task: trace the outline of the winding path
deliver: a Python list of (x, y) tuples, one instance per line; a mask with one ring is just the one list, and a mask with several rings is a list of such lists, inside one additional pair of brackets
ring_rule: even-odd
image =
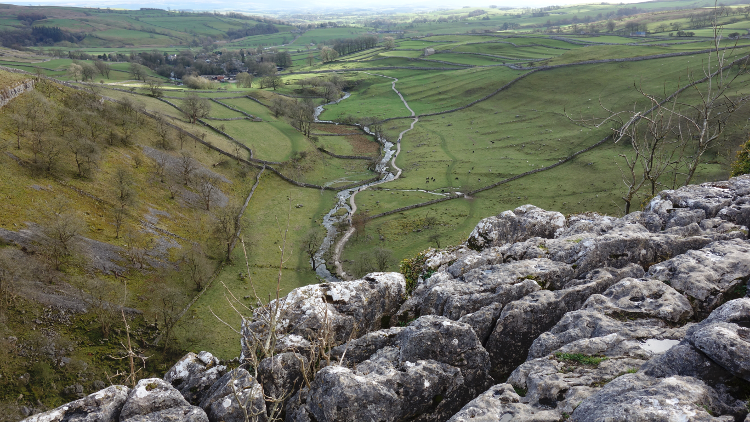
[(344, 271), (340, 260), (343, 249), (345, 245), (356, 230), (351, 224), (351, 217), (356, 212), (357, 208), (355, 201), (356, 194), (366, 189), (370, 186), (398, 179), (403, 171), (394, 163), (401, 151), (401, 140), (405, 133), (411, 131), (419, 120), (419, 116), (412, 110), (403, 96), (396, 88), (396, 82), (398, 82), (398, 78), (364, 72), (373, 76), (377, 76), (392, 79), (392, 89), (400, 98), (404, 105), (411, 114), (413, 120), (409, 128), (400, 133), (396, 141), (396, 151), (393, 155), (391, 161), (391, 167), (395, 169), (394, 178), (365, 186), (350, 196), (349, 200), (351, 209), (349, 222), (350, 227), (335, 246), (333, 257), (335, 269), (340, 278), (345, 279), (347, 274)]

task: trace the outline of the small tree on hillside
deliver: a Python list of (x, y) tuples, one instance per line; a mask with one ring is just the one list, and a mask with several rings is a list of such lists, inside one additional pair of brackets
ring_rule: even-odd
[(222, 244), (225, 249), (225, 260), (231, 261), (231, 254), (232, 246), (242, 226), (239, 216), (241, 207), (234, 205), (229, 205), (215, 212), (213, 228), (213, 233), (216, 239)]
[(99, 73), (104, 77), (108, 79), (109, 79), (109, 75), (111, 70), (111, 66), (101, 60), (97, 60), (93, 63)]
[(252, 84), (254, 77), (250, 74), (246, 72), (242, 72), (242, 73), (237, 74), (236, 78), (237, 82), (237, 86), (241, 88), (252, 88)]
[(315, 271), (317, 266), (314, 257), (320, 247), (322, 243), (324, 238), (324, 234), (318, 229), (310, 229), (302, 239), (301, 242), (301, 248), (309, 258), (312, 265), (313, 272)]
[(366, 229), (367, 224), (369, 219), (369, 214), (365, 211), (361, 211), (351, 216), (351, 226), (355, 229), (357, 237), (358, 238), (360, 234), (364, 234)]
[(77, 82), (83, 78), (83, 67), (80, 65), (76, 63), (71, 63), (68, 67), (67, 74)]
[(200, 97), (196, 94), (190, 92), (181, 103), (183, 112), (192, 124), (196, 123), (197, 119), (206, 117), (210, 114), (211, 105), (208, 99)]

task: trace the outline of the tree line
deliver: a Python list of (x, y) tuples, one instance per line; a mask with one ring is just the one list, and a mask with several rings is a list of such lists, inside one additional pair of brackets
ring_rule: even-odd
[(367, 35), (354, 38), (336, 39), (329, 41), (332, 49), (338, 53), (338, 55), (344, 55), (356, 52), (375, 47), (378, 42), (378, 37), (373, 35)]
[(24, 28), (0, 31), (0, 42), (3, 46), (16, 49), (25, 47), (34, 46), (52, 45), (59, 42), (65, 41), (75, 43), (82, 41), (88, 35), (84, 33), (73, 33), (62, 29), (58, 27), (36, 26)]

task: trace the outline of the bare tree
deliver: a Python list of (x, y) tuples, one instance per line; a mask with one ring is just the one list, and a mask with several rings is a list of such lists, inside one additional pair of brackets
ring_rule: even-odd
[(152, 169), (154, 175), (158, 178), (161, 183), (164, 183), (165, 179), (166, 168), (169, 161), (169, 156), (167, 153), (160, 151), (156, 151), (155, 155), (152, 157), (153, 163)]
[(323, 233), (318, 229), (310, 229), (301, 240), (301, 250), (303, 250), (309, 258), (312, 265), (313, 272), (315, 271), (317, 266), (314, 257), (323, 241), (324, 237)]
[(99, 158), (99, 150), (96, 144), (85, 138), (71, 136), (66, 139), (69, 151), (70, 150), (73, 156), (75, 164), (77, 168), (77, 173), (79, 177), (88, 177), (97, 165)]
[[(151, 309), (157, 318), (160, 335), (160, 340), (162, 340), (164, 345), (163, 350), (166, 352), (171, 343), (175, 326), (179, 320), (179, 316), (183, 307), (187, 301), (185, 295), (177, 289), (165, 283), (153, 290), (153, 297), (151, 303)], [(161, 284), (156, 280), (162, 280), (170, 276), (161, 274), (156, 277), (158, 277), (153, 284)]]
[(185, 141), (188, 137), (187, 133), (183, 130), (177, 129), (175, 132), (180, 145), (180, 149), (182, 149)]
[(275, 75), (269, 75), (262, 78), (261, 82), (263, 86), (260, 88), (268, 87), (272, 87), (275, 92), (276, 88), (280, 86), (282, 81), (280, 76), (273, 74)]
[(179, 167), (180, 173), (182, 177), (184, 185), (187, 186), (190, 184), (193, 173), (198, 169), (190, 153), (186, 151), (182, 151), (179, 163)]
[(59, 140), (49, 136), (39, 136), (33, 144), (35, 153), (41, 158), (44, 169), (47, 173), (51, 173), (56, 169), (59, 162), (59, 158), (62, 154), (63, 150), (63, 144)]
[(218, 178), (206, 173), (203, 173), (198, 176), (197, 185), (198, 191), (206, 211), (210, 211), (210, 206), (216, 195), (218, 190), (219, 190), (217, 186), (219, 182)]
[(99, 323), (102, 336), (107, 339), (111, 331), (112, 327), (119, 317), (122, 300), (125, 292), (114, 286), (108, 281), (97, 278), (91, 279), (87, 277), (80, 277), (72, 283), (78, 287), (80, 293), (80, 297), (88, 306), (88, 312), (94, 315), (95, 319)]
[(437, 249), (438, 247), (438, 250), (441, 246), (441, 237), (440, 233), (433, 233), (429, 238), (429, 240), (435, 243)]
[(200, 97), (194, 93), (188, 93), (182, 101), (182, 108), (183, 112), (190, 122), (194, 124), (198, 119), (209, 116), (211, 105), (208, 99)]
[(378, 271), (386, 271), (391, 264), (393, 259), (393, 254), (391, 250), (379, 247), (376, 247), (373, 252), (373, 256), (375, 267)]
[(92, 80), (94, 76), (97, 72), (97, 68), (93, 65), (85, 62), (81, 64), (82, 72), (82, 78), (84, 81), (88, 80)]
[(129, 70), (131, 75), (134, 79), (139, 80), (145, 79), (147, 75), (147, 71), (145, 67), (137, 63), (133, 62), (131, 64), (130, 62)]
[(289, 105), (287, 112), (291, 125), (308, 137), (310, 136), (312, 127), (314, 120), (315, 107), (310, 99), (305, 99), (301, 101), (297, 100)]
[(213, 234), (221, 243), (225, 249), (225, 259), (231, 262), (231, 254), (232, 246), (238, 234), (242, 227), (239, 215), (241, 208), (236, 205), (228, 205), (215, 213), (213, 228)]
[(26, 117), (22, 114), (14, 112), (8, 117), (10, 117), (7, 121), (8, 126), (10, 130), (16, 137), (17, 145), (17, 149), (20, 150), (21, 148), (21, 140), (26, 134), (28, 127), (28, 123)]
[(56, 198), (47, 208), (42, 211), (42, 217), (40, 223), (41, 229), (45, 237), (41, 245), (42, 252), (50, 261), (56, 269), (60, 269), (71, 258), (75, 251), (74, 247), (75, 240), (83, 228), (83, 223), (81, 218), (75, 212), (68, 202), (63, 198)]
[(144, 268), (146, 261), (146, 255), (152, 241), (142, 232), (133, 227), (125, 229), (124, 238), (126, 246), (126, 252), (133, 265), (140, 269)]
[(270, 109), (276, 118), (283, 114), (287, 111), (288, 106), (287, 101), (284, 97), (280, 96), (275, 96), (271, 101)]
[(115, 172), (113, 179), (113, 187), (115, 191), (116, 200), (121, 207), (132, 205), (136, 199), (136, 192), (134, 188), (135, 181), (131, 172), (124, 168), (118, 168)]
[(341, 96), (341, 91), (339, 87), (334, 83), (330, 82), (326, 82), (322, 85), (323, 91), (323, 95), (327, 103), (328, 102), (332, 102), (338, 100)]
[(153, 78), (149, 78), (145, 80), (147, 85), (151, 96), (155, 98), (159, 98), (163, 96), (164, 92), (162, 88), (163, 84), (161, 80)]
[(17, 261), (12, 254), (16, 251), (12, 248), (4, 248), (0, 250), (0, 316), (5, 316), (5, 312), (15, 300), (17, 295), (16, 288), (16, 278), (21, 269), (21, 264)]
[[(715, 146), (720, 139), (730, 119), (750, 97), (738, 94), (747, 83), (744, 79), (738, 79), (744, 72), (729, 72), (732, 67), (746, 68), (750, 55), (745, 55), (733, 61), (728, 60), (735, 52), (735, 48), (721, 48), (721, 29), (716, 23), (714, 14), (714, 47), (703, 62), (700, 79), (692, 70), (688, 68), (688, 83), (670, 94), (658, 95), (646, 92), (640, 87), (635, 87), (647, 105), (624, 111), (614, 111), (602, 105), (608, 116), (602, 119), (582, 119), (578, 122), (598, 121), (594, 126), (612, 125), (615, 143), (626, 142), (631, 146), (631, 152), (621, 154), (620, 170), (625, 189), (622, 198), (625, 203), (624, 212), (629, 213), (635, 198), (644, 186), (649, 186), (651, 195), (666, 181), (668, 187), (691, 183), (706, 151)], [(683, 94), (687, 91), (692, 91), (694, 100)]]
[(83, 67), (79, 64), (75, 63), (71, 63), (68, 67), (67, 71), (68, 75), (72, 78), (77, 82), (83, 78)]
[(103, 61), (101, 60), (95, 60), (94, 65), (100, 74), (101, 75), (106, 78), (109, 79), (109, 75), (111, 70), (111, 66)]
[(121, 232), (126, 218), (128, 214), (128, 211), (125, 207), (117, 206), (113, 208), (113, 214), (115, 230), (115, 238), (119, 238)]
[(365, 211), (361, 211), (351, 216), (351, 223), (352, 227), (356, 230), (357, 238), (361, 234), (365, 233), (367, 223), (369, 219), (369, 214)]
[(186, 279), (192, 283), (197, 291), (202, 290), (205, 286), (210, 277), (210, 264), (201, 246), (194, 242), (189, 249), (184, 253), (181, 260), (182, 264), (182, 271)]
[(358, 259), (354, 263), (353, 272), (356, 277), (361, 277), (374, 270), (373, 262), (373, 258), (371, 253), (367, 251), (362, 251), (359, 255)]
[(324, 63), (330, 62), (338, 58), (339, 54), (337, 51), (327, 46), (325, 46), (321, 48), (320, 53), (321, 61)]
[(156, 145), (157, 147), (165, 150), (169, 150), (173, 149), (172, 140), (172, 129), (165, 117), (161, 114), (157, 113), (155, 118), (157, 137), (157, 141)]

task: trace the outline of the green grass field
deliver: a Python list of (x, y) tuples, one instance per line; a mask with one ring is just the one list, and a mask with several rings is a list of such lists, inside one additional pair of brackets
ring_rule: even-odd
[[(293, 187), (267, 171), (263, 176), (244, 216), (242, 237), (245, 242), (250, 270), (249, 279), (240, 280), (238, 273), (248, 274), (241, 245), (234, 249), (232, 263), (227, 265), (211, 287), (192, 308), (189, 317), (190, 329), (203, 333), (199, 341), (194, 347), (198, 350), (208, 350), (225, 360), (239, 355), (239, 336), (227, 327), (216, 320), (211, 311), (236, 328), (240, 325), (240, 318), (226, 303), (227, 291), (224, 286), (247, 305), (254, 304), (253, 286), (264, 302), (276, 288), (284, 235), (288, 223), (287, 243), (281, 281), (281, 295), (297, 287), (317, 282), (317, 278), (300, 249), (300, 239), (311, 229), (318, 228), (323, 215), (329, 210), (335, 195), (329, 191), (321, 191)], [(302, 208), (296, 208), (296, 204), (303, 204)]]

